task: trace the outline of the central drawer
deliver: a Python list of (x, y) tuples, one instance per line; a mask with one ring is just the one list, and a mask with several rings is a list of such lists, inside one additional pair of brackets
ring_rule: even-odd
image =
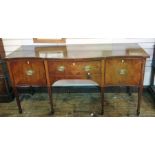
[(107, 58), (105, 62), (105, 85), (139, 85), (141, 80), (142, 68), (142, 63), (143, 63), (142, 59), (134, 58), (136, 59), (130, 58)]
[(67, 61), (48, 61), (48, 66), (50, 75), (79, 75), (85, 75), (87, 73), (96, 74), (100, 74), (101, 72), (101, 68), (100, 61), (71, 61), (65, 62)]
[(51, 84), (56, 81), (62, 79), (89, 79), (94, 81), (100, 84), (101, 82), (101, 62), (99, 61), (48, 61), (48, 69), (49, 73), (50, 81)]

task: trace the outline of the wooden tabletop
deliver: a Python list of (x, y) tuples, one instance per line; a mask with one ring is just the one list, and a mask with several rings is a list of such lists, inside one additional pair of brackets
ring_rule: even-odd
[(115, 44), (80, 44), (76, 45), (56, 46), (52, 46), (34, 45), (28, 45), (22, 46), (18, 49), (12, 53), (6, 56), (5, 58), (9, 59), (12, 58), (48, 58), (53, 59), (51, 58), (66, 59), (70, 59), (89, 58), (97, 58), (114, 57), (118, 57), (122, 56), (129, 57), (143, 57), (148, 58), (149, 56), (138, 44), (128, 43), (129, 44), (122, 43), (119, 43)]

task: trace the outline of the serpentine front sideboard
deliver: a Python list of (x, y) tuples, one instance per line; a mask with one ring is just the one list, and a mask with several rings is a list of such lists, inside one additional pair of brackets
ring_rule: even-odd
[(12, 83), (12, 86), (15, 94), (18, 107), (20, 113), (22, 113), (22, 110), (19, 97), (18, 87), (32, 86), (30, 87), (42, 86), (47, 87), (48, 91), (51, 108), (51, 112), (53, 113), (52, 90), (52, 86), (57, 80), (66, 79), (86, 79), (95, 81), (99, 85), (101, 89), (101, 113), (104, 114), (104, 88), (111, 86), (134, 86), (138, 87), (138, 94), (137, 115), (141, 114), (140, 113), (140, 109), (141, 101), (143, 86), (144, 72), (146, 59), (150, 56), (137, 44), (91, 44), (89, 45), (83, 44), (79, 45), (53, 46), (22, 46), (11, 54), (6, 57), (7, 64)]

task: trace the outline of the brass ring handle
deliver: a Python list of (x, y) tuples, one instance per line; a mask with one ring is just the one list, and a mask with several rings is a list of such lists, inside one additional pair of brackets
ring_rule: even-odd
[(84, 68), (85, 71), (87, 72), (91, 70), (93, 68), (89, 65), (86, 65)]
[(120, 75), (124, 75), (127, 74), (127, 70), (125, 69), (120, 69), (119, 72)]
[(60, 66), (56, 69), (59, 70), (57, 71), (64, 72), (65, 68), (64, 66)]
[(26, 75), (28, 76), (32, 76), (34, 74), (34, 70), (29, 69), (29, 70), (26, 71)]

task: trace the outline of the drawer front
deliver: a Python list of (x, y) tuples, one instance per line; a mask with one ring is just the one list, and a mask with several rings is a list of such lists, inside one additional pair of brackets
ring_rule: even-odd
[(6, 86), (7, 88), (5, 81), (5, 79), (0, 77), (0, 95), (5, 95), (7, 92)]
[(52, 84), (56, 81), (62, 79), (89, 79), (94, 81), (98, 83), (99, 85), (101, 82), (101, 62), (99, 61), (65, 61), (48, 61), (48, 66), (49, 74), (50, 84)]
[(11, 69), (13, 76), (15, 84), (16, 85), (46, 85), (46, 78), (45, 73), (44, 62), (41, 60), (18, 60), (14, 61), (11, 61), (10, 64)]
[(51, 76), (56, 75), (61, 76), (59, 75), (64, 76), (66, 73), (66, 68), (67, 70), (66, 63), (63, 61), (53, 61), (55, 62), (51, 61), (48, 61), (48, 69), (49, 73)]
[(94, 74), (101, 74), (101, 68), (100, 68), (101, 66), (100, 61), (89, 61), (85, 62), (81, 61), (76, 62), (72, 61), (73, 62), (68, 62), (67, 65), (67, 71), (66, 71), (68, 75), (86, 75), (87, 73)]
[(96, 74), (92, 74), (94, 75), (90, 75), (92, 76), (88, 78), (86, 75), (79, 75), (73, 76), (73, 75), (59, 76), (52, 76), (52, 78), (50, 78), (50, 81), (51, 85), (55, 82), (59, 80), (67, 79), (65, 80), (70, 79), (88, 79), (93, 81), (99, 84), (100, 86), (101, 82), (101, 75)]
[(126, 59), (117, 58), (113, 59), (107, 59), (105, 65), (106, 70), (105, 73), (105, 84), (108, 85), (139, 85), (141, 80), (142, 69), (142, 65), (143, 61), (140, 59)]
[(49, 61), (48, 63), (49, 73), (54, 75), (86, 75), (87, 73), (100, 74), (101, 72), (100, 65), (100, 61), (92, 61), (88, 62), (78, 61), (67, 61), (69, 62), (63, 61), (59, 61), (55, 62)]

